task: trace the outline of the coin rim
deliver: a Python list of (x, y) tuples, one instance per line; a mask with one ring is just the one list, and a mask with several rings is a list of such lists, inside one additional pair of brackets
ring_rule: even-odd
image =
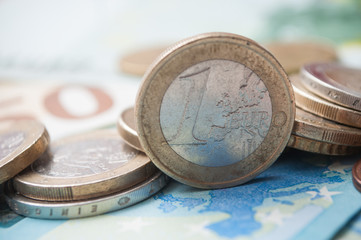
[(360, 192), (361, 192), (361, 175), (360, 177), (357, 173), (357, 168), (361, 168), (361, 159), (357, 161), (354, 165), (352, 169), (352, 179), (354, 187)]
[[(277, 60), (264, 48), (254, 41), (239, 35), (224, 33), (205, 33), (184, 40), (176, 44), (161, 55), (145, 75), (137, 96), (135, 108), (137, 128), (140, 141), (143, 148), (146, 153), (157, 167), (170, 176), (181, 182), (192, 186), (206, 189), (228, 187), (243, 183), (253, 178), (261, 172), (266, 169), (276, 160), (287, 144), (293, 126), (295, 111), (295, 105), (292, 87), (284, 70)], [(256, 57), (268, 63), (267, 67), (272, 69), (272, 74), (276, 75), (277, 80), (282, 78), (283, 90), (281, 97), (285, 98), (289, 104), (275, 104), (275, 102), (280, 102), (278, 94), (270, 92), (274, 99), (278, 95), (272, 102), (272, 123), (269, 131), (265, 139), (269, 139), (271, 134), (276, 133), (276, 127), (273, 126), (275, 113), (280, 109), (284, 111), (284, 114), (288, 117), (283, 127), (284, 135), (280, 137), (279, 144), (276, 146), (274, 139), (268, 141), (264, 140), (256, 150), (251, 154), (255, 159), (254, 155), (263, 156), (269, 144), (274, 144), (273, 150), (269, 152), (269, 157), (263, 159), (264, 163), (256, 164), (250, 160), (243, 164), (245, 159), (237, 163), (226, 166), (218, 167), (206, 167), (195, 164), (183, 159), (170, 146), (161, 143), (166, 142), (160, 126), (159, 116), (161, 101), (167, 89), (176, 76), (194, 64), (207, 60), (216, 59), (235, 60), (230, 58), (227, 54), (220, 51), (216, 54), (224, 56), (220, 58), (216, 56), (205, 58), (204, 54), (186, 53), (184, 55), (196, 56), (200, 58), (197, 60), (193, 59), (189, 62), (174, 66), (177, 70), (174, 74), (170, 73), (168, 69), (164, 70), (164, 66), (169, 67), (171, 61), (175, 61), (173, 57), (178, 58), (188, 50), (203, 44), (232, 44), (232, 47), (237, 49), (232, 53), (234, 58), (242, 59), (240, 63), (245, 65), (254, 71), (263, 80), (269, 91), (276, 91), (272, 81), (265, 77), (265, 73), (248, 66), (250, 63), (244, 63), (249, 59), (245, 56), (241, 57), (235, 53), (239, 48), (248, 53), (256, 53)], [(153, 85), (158, 87), (158, 92), (162, 87), (163, 94), (148, 92), (153, 81), (157, 82)], [(252, 167), (252, 171), (246, 173), (240, 176), (238, 172), (243, 170), (244, 165)], [(159, 106), (154, 106), (148, 100), (151, 99), (160, 102)], [(161, 139), (158, 143), (154, 137), (157, 134)], [(168, 74), (160, 77), (163, 70)], [(216, 50), (210, 47), (209, 51)], [(150, 135), (151, 131), (157, 132)], [(281, 88), (278, 83), (277, 89)], [(156, 149), (152, 149), (156, 145)]]
[(37, 159), (41, 156), (46, 149), (50, 141), (49, 135), (44, 125), (36, 120), (15, 120), (8, 129), (1, 130), (1, 134), (5, 134), (17, 131), (25, 133), (25, 138), (20, 145), (14, 151), (10, 153), (1, 160), (0, 161), (0, 184), (10, 179), (23, 170), (31, 164)]
[[(97, 197), (131, 187), (136, 184), (143, 181), (156, 172), (156, 168), (146, 155), (138, 151), (136, 156), (127, 163), (114, 169), (97, 174), (75, 177), (59, 177), (49, 176), (33, 171), (30, 167), (25, 171), (18, 175), (13, 180), (14, 189), (27, 197), (35, 199), (51, 201), (65, 201), (80, 200)], [(77, 135), (64, 138), (52, 143), (51, 146), (55, 147), (65, 144), (67, 145), (73, 142), (81, 141), (87, 139), (103, 139), (110, 138), (123, 141), (115, 130), (104, 129), (106, 130), (99, 130)], [(128, 144), (123, 142), (124, 146)]]

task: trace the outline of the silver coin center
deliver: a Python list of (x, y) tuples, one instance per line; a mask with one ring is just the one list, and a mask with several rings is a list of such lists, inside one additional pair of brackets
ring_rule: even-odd
[(23, 132), (9, 132), (11, 133), (7, 133), (0, 136), (0, 161), (16, 150), (23, 142), (25, 139), (25, 133)]
[(160, 111), (160, 123), (163, 134), (170, 147), (179, 155), (190, 162), (203, 166), (213, 167), (230, 165), (246, 158), (260, 145), (266, 136), (271, 125), (272, 107), (269, 93), (264, 83), (254, 72), (242, 64), (227, 60), (208, 60), (192, 66), (177, 76), (168, 88), (163, 98)]
[(32, 164), (32, 169), (36, 172), (43, 175), (57, 177), (78, 177), (98, 174), (118, 168), (126, 164), (138, 154), (138, 151), (131, 148), (124, 144), (122, 140), (108, 139), (98, 139), (94, 140), (86, 140), (60, 145), (56, 147), (51, 147), (49, 151)]

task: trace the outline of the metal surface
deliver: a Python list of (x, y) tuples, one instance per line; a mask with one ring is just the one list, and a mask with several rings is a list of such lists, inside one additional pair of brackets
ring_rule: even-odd
[(308, 112), (312, 113), (330, 120), (350, 126), (355, 127), (361, 128), (361, 112), (340, 106), (322, 99), (308, 91), (302, 84), (302, 79), (297, 75), (295, 75), (290, 77), (293, 87), (296, 99), (297, 106)]
[(117, 127), (119, 134), (127, 144), (140, 151), (144, 152), (141, 145), (139, 141), (139, 138), (136, 129), (134, 114), (134, 108), (132, 107), (124, 110), (120, 115), (118, 119), (117, 126)]
[(354, 164), (354, 165), (352, 169), (352, 177), (353, 183), (356, 189), (360, 192), (361, 192), (361, 159)]
[(3, 128), (0, 133), (0, 184), (13, 177), (24, 169), (37, 159), (46, 149), (50, 140), (47, 131), (43, 125), (39, 122), (31, 120), (23, 120), (19, 121), (16, 121), (9, 125), (7, 129)]
[(307, 112), (299, 108), (296, 108), (296, 116), (292, 134), (324, 142), (354, 146), (361, 146), (361, 129), (357, 128), (350, 127), (333, 122), (317, 116)]
[(234, 186), (248, 181), (270, 166), (275, 161), (286, 145), (292, 129), (295, 111), (293, 91), (287, 75), (274, 57), (262, 47), (253, 41), (241, 36), (223, 33), (208, 33), (189, 38), (177, 44), (164, 53), (146, 74), (137, 97), (135, 112), (139, 138), (144, 150), (158, 168), (179, 181), (189, 185), (204, 188), (218, 188)]
[(266, 48), (276, 57), (283, 67), (288, 74), (296, 73), (300, 71), (301, 67), (305, 64), (312, 62), (328, 62), (337, 60), (337, 54), (335, 48), (330, 45), (324, 43), (314, 42), (274, 42), (266, 45)]
[(320, 141), (293, 135), (291, 135), (287, 146), (293, 148), (309, 152), (322, 154), (329, 155), (336, 155), (334, 156), (343, 155), (350, 155), (354, 154), (359, 153), (361, 152), (361, 147), (357, 146), (351, 146), (335, 144)]
[(148, 157), (127, 145), (118, 135), (115, 130), (103, 130), (66, 138), (55, 142), (51, 144), (49, 150), (40, 158), (31, 165), (31, 167), (14, 178), (13, 182), (15, 190), (24, 196), (36, 199), (52, 201), (65, 201), (87, 199), (106, 195), (123, 190), (141, 182), (153, 175), (157, 170)]
[(329, 101), (343, 106), (349, 108), (360, 111), (361, 109), (361, 70), (347, 68), (335, 63), (316, 63), (304, 65), (301, 71), (302, 79), (305, 87), (310, 91)]
[(158, 171), (155, 175), (141, 183), (129, 189), (106, 196), (98, 198), (81, 201), (65, 202), (55, 202), (41, 201), (28, 198), (16, 193), (10, 184), (9, 184), (5, 190), (5, 199), (12, 210), (18, 214), (34, 218), (53, 219), (66, 219), (79, 218), (93, 216), (121, 209), (127, 207), (144, 200), (153, 195), (166, 185), (168, 177)]

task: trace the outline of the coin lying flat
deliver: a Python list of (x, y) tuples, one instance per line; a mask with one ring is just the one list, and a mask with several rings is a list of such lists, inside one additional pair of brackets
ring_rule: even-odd
[(304, 64), (311, 62), (328, 62), (337, 60), (337, 54), (334, 48), (328, 44), (316, 42), (274, 42), (266, 45), (266, 48), (277, 58), (288, 74), (297, 73)]
[(121, 59), (121, 69), (123, 72), (139, 76), (143, 76), (146, 71), (151, 64), (166, 48), (165, 46), (158, 46), (160, 47), (156, 47), (145, 49), (140, 50), (129, 54), (125, 56)]
[(356, 189), (360, 192), (361, 192), (361, 160), (358, 160), (354, 165), (352, 169), (352, 177), (353, 183)]
[(9, 184), (5, 190), (5, 199), (12, 210), (18, 214), (34, 218), (53, 219), (66, 219), (79, 218), (93, 216), (121, 209), (135, 204), (148, 198), (156, 193), (165, 186), (168, 181), (167, 176), (157, 171), (157, 173), (150, 178), (124, 191), (114, 193), (110, 195), (98, 198), (71, 202), (53, 202), (36, 200), (25, 197), (18, 193)]
[(307, 138), (294, 135), (291, 135), (287, 146), (293, 148), (304, 151), (328, 155), (336, 155), (334, 156), (341, 155), (350, 155), (354, 154), (359, 153), (361, 152), (361, 147), (357, 146), (351, 146), (329, 143)]
[(361, 128), (361, 112), (340, 106), (322, 99), (308, 91), (302, 84), (302, 79), (297, 75), (295, 75), (290, 77), (293, 87), (296, 99), (296, 103), (298, 107), (306, 111), (336, 122), (344, 124), (349, 126)]
[(118, 132), (125, 142), (134, 148), (140, 151), (143, 151), (141, 144), (140, 144), (138, 135), (136, 130), (134, 114), (134, 108), (132, 107), (124, 110), (120, 115), (118, 119), (118, 125), (117, 123)]
[(127, 145), (119, 136), (115, 130), (102, 130), (81, 135), (69, 137), (50, 144), (49, 150), (30, 166), (31, 167), (14, 178), (13, 182), (15, 190), (27, 197), (40, 200), (57, 201), (65, 201), (87, 199), (107, 195), (130, 187), (145, 180), (155, 173), (156, 168), (145, 155)]
[(20, 121), (16, 121), (9, 125), (7, 129), (3, 128), (0, 132), (0, 184), (11, 178), (24, 169), (37, 159), (46, 149), (50, 140), (46, 128), (39, 122), (31, 120), (22, 120)]
[(237, 35), (222, 33), (208, 33), (189, 38), (170, 48), (146, 74), (138, 94), (135, 111), (138, 133), (142, 147), (157, 167), (170, 176), (183, 183), (200, 188), (218, 188), (234, 186), (245, 182), (253, 178), (271, 165), (285, 148), (293, 126), (295, 111), (293, 91), (287, 76), (278, 62), (269, 52), (252, 40)]
[(327, 100), (340, 105), (356, 110), (361, 111), (361, 70), (347, 68), (335, 63), (313, 63), (311, 64), (307, 64), (302, 67), (301, 73), (304, 86), (310, 91)]
[(304, 111), (300, 108), (296, 108), (296, 116), (292, 134), (307, 138), (329, 143), (346, 145), (355, 146), (361, 146), (361, 129), (357, 128), (350, 127), (333, 122)]

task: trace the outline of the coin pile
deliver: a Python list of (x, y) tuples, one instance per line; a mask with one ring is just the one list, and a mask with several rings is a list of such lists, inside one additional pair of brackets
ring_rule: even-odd
[(361, 152), (361, 70), (348, 68), (336, 63), (311, 63), (303, 66), (300, 71), (300, 75), (294, 75), (290, 77), (294, 90), (296, 101), (296, 116), (295, 123), (288, 146), (306, 151), (331, 155), (347, 155)]
[(36, 218), (57, 219), (65, 219), (92, 216), (120, 209), (132, 205), (153, 195), (166, 185), (167, 177), (158, 170), (144, 154), (124, 143), (115, 130), (101, 130), (62, 139), (49, 144), (49, 138), (44, 126), (36, 121), (16, 122), (6, 131), (0, 134), (0, 169), (1, 183), (11, 178), (6, 184), (5, 198), (10, 208), (19, 214)]

